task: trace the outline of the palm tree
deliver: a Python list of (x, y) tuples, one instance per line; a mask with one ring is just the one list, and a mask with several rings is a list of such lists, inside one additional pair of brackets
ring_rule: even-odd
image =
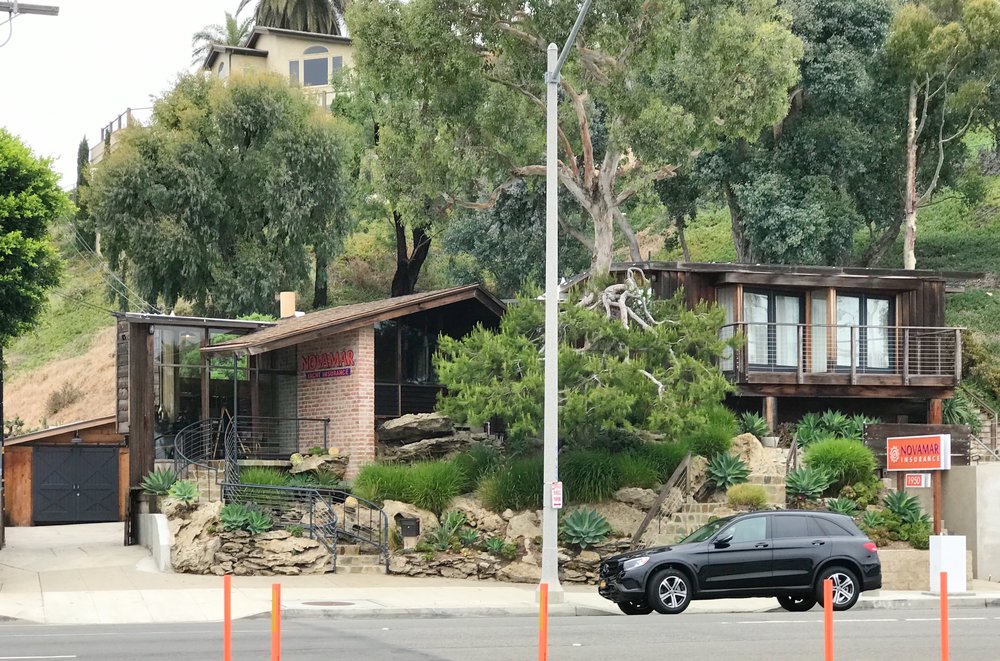
[[(257, 4), (255, 14), (256, 24), (262, 26), (326, 34), (340, 34), (340, 17), (342, 16), (348, 0), (256, 0)], [(255, 0), (241, 0), (238, 12), (248, 5)]]
[(216, 44), (230, 46), (241, 46), (245, 45), (253, 30), (255, 18), (251, 17), (239, 21), (239, 9), (235, 15), (225, 12), (225, 25), (215, 24), (209, 25), (194, 34), (192, 40), (192, 62), (203, 62)]

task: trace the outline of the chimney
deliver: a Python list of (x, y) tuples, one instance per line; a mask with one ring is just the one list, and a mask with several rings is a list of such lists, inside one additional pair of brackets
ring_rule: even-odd
[(296, 316), (296, 293), (293, 291), (284, 291), (279, 293), (280, 307), (280, 318), (283, 319), (294, 317)]

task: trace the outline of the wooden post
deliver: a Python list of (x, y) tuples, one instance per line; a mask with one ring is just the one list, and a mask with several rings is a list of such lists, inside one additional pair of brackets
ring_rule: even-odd
[[(942, 504), (942, 481), (941, 470), (932, 471), (933, 503), (933, 530), (935, 535), (941, 534), (942, 526), (941, 516)], [(943, 400), (939, 399), (933, 399), (929, 401), (928, 414), (928, 424), (933, 425), (939, 425), (943, 424)]]
[(777, 427), (777, 401), (776, 397), (764, 397), (764, 416), (771, 434), (775, 434)]

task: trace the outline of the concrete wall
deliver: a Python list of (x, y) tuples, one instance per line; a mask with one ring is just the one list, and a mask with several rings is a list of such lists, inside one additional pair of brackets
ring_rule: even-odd
[[(303, 344), (298, 347), (298, 417), (331, 419), (329, 445), (351, 455), (346, 477), (352, 478), (363, 465), (374, 460), (375, 454), (374, 373), (374, 333), (372, 325), (356, 330)], [(302, 363), (312, 354), (339, 353), (348, 351), (353, 352), (354, 364), (349, 375), (320, 378), (310, 378)], [(314, 438), (303, 435), (300, 439), (300, 451), (322, 443), (322, 437)]]
[(956, 467), (944, 473), (942, 486), (943, 498), (942, 516), (944, 528), (951, 534), (960, 534), (967, 536), (967, 547), (972, 551), (974, 560), (973, 566), (975, 578), (983, 580), (1000, 580), (1000, 505), (1000, 464), (987, 463), (972, 466)]
[[(900, 549), (880, 549), (878, 553), (882, 565), (883, 585), (882, 590), (902, 590), (926, 592), (930, 590), (930, 552), (926, 550)], [(967, 582), (971, 582), (972, 578), (973, 556), (971, 550), (967, 550)]]

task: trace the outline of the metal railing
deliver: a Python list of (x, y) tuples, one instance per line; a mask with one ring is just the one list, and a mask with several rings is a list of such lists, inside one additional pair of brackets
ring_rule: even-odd
[(219, 461), (223, 456), (224, 435), (228, 426), (222, 419), (198, 421), (184, 428), (175, 435), (173, 443), (173, 467), (178, 479), (191, 480), (204, 490), (210, 500), (223, 495), (220, 488)]
[(662, 505), (672, 489), (679, 486), (683, 482), (681, 489), (685, 497), (690, 493), (689, 471), (692, 455), (688, 453), (661, 488), (660, 492), (633, 536), (630, 545), (631, 550), (637, 549), (642, 536), (654, 518), (658, 516)]
[(858, 383), (858, 377), (879, 376), (898, 376), (901, 385), (910, 385), (912, 381), (921, 377), (931, 377), (957, 384), (961, 378), (961, 328), (893, 326), (851, 326), (839, 325), (741, 322), (721, 327), (720, 336), (726, 339), (738, 336), (745, 339), (738, 348), (727, 351), (720, 362), (723, 371), (738, 379), (746, 379), (750, 373), (789, 373), (799, 383), (810, 381), (816, 374), (842, 375), (852, 384)]
[(990, 404), (967, 388), (963, 388), (963, 392), (976, 406), (980, 411), (986, 413), (987, 417), (991, 418), (989, 438), (989, 444), (992, 452), (997, 450), (998, 436), (998, 425), (1000, 425), (1000, 420), (998, 420), (998, 412), (992, 408)]
[(329, 448), (329, 419), (244, 416), (235, 416), (232, 421), (236, 431), (235, 456), (239, 459), (286, 459), (292, 454), (313, 447), (321, 447), (325, 449)]

